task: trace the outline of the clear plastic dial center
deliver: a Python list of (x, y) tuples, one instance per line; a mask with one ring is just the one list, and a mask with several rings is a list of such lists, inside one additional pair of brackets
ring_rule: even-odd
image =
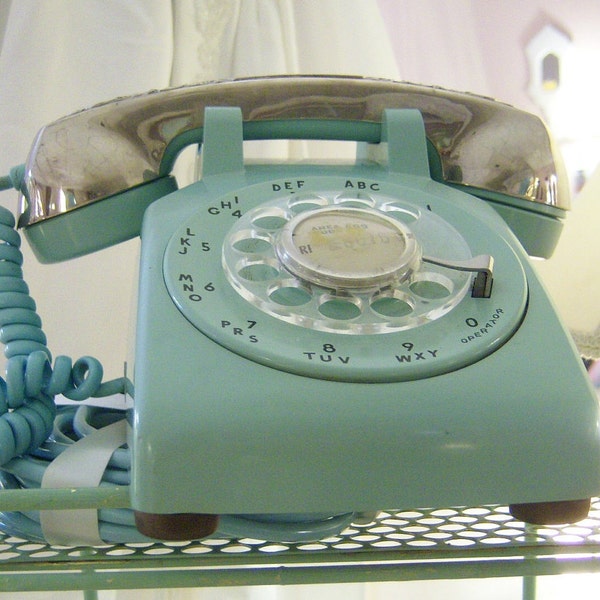
[(406, 280), (419, 266), (421, 257), (420, 248), (411, 231), (401, 223), (380, 213), (366, 209), (338, 207), (330, 207), (302, 213), (289, 221), (282, 230), (276, 245), (277, 256), (288, 271), (300, 279), (328, 288), (354, 290), (379, 288)]

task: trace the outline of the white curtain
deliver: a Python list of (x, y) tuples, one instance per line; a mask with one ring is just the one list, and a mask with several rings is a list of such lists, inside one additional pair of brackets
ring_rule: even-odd
[(226, 77), (239, 77), (285, 73), (329, 73), (396, 77), (397, 70), (386, 29), (375, 1), (303, 0), (178, 0), (174, 5), (174, 52), (172, 84), (181, 84)]
[[(12, 166), (24, 162), (36, 131), (49, 121), (92, 104), (119, 96), (175, 85), (242, 76), (289, 73), (327, 73), (398, 77), (392, 50), (375, 0), (178, 0), (45, 0), (19, 0), (11, 3), (0, 58), (0, 141), (0, 173), (5, 175)], [(89, 353), (103, 360), (108, 376), (120, 376), (127, 351), (130, 312), (136, 261), (136, 242), (130, 242), (97, 254), (58, 265), (39, 266), (27, 250), (25, 272), (53, 352), (77, 357)], [(101, 592), (101, 599), (122, 600), (131, 598), (184, 600), (188, 598), (275, 599), (324, 598), (365, 599), (365, 585), (288, 588), (240, 588)], [(10, 594), (10, 598), (81, 598), (79, 593)], [(0, 202), (14, 210), (17, 195), (3, 191)]]
[[(42, 2), (26, 0), (11, 3), (0, 59), (0, 171), (4, 176), (11, 167), (24, 162), (37, 130), (49, 121), (99, 102), (168, 85), (171, 71), (173, 47), (171, 3), (163, 0), (132, 2), (128, 0), (77, 0), (50, 0)], [(110, 377), (121, 375), (126, 354), (128, 327), (135, 269), (135, 245), (125, 244), (101, 253), (59, 265), (40, 266), (25, 247), (25, 274), (38, 307), (53, 353), (77, 357), (90, 354), (101, 358)], [(16, 210), (16, 193), (8, 191), (0, 194), (0, 202), (12, 210)]]

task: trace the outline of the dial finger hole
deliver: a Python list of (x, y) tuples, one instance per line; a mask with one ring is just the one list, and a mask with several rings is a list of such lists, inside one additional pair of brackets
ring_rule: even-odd
[(288, 202), (288, 206), (294, 215), (311, 210), (314, 210), (328, 205), (329, 203), (327, 199), (319, 196), (307, 195), (308, 196), (296, 197)]
[(411, 291), (421, 298), (428, 300), (439, 300), (447, 297), (451, 295), (453, 290), (453, 286), (452, 281), (447, 278), (435, 273), (425, 273), (417, 276), (410, 286)]
[(404, 317), (412, 313), (414, 309), (414, 305), (410, 298), (406, 295), (396, 291), (396, 292), (385, 293), (377, 294), (372, 298), (370, 306), (373, 311), (382, 316), (390, 318), (399, 318)]
[(360, 302), (357, 298), (349, 297), (343, 297), (326, 295), (321, 300), (318, 307), (319, 313), (325, 317), (335, 320), (340, 320), (345, 321), (357, 318), (361, 315), (361, 309)]
[(420, 214), (418, 210), (414, 210), (396, 202), (392, 202), (382, 205), (381, 208), (382, 212), (406, 225), (412, 224), (420, 218)]
[(272, 280), (278, 277), (279, 273), (278, 263), (274, 261), (244, 261), (239, 265), (238, 272), (239, 277), (247, 281), (254, 282), (264, 282)]
[(253, 231), (245, 230), (233, 236), (231, 242), (234, 249), (239, 252), (247, 254), (259, 254), (267, 252), (272, 248), (269, 238), (266, 236), (260, 235)]
[(363, 192), (349, 192), (338, 195), (334, 200), (335, 204), (342, 205), (347, 208), (371, 208), (375, 206), (376, 202), (372, 196)]
[(294, 281), (285, 281), (273, 287), (269, 291), (269, 299), (273, 302), (282, 306), (301, 306), (307, 304), (312, 299), (312, 295), (309, 289)]
[(288, 219), (285, 211), (277, 208), (273, 208), (271, 209), (262, 211), (255, 216), (252, 222), (252, 225), (257, 228), (266, 231), (277, 231), (283, 227), (287, 223)]

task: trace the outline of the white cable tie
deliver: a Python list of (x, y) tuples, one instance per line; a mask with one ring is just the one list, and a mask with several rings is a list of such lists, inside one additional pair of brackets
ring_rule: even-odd
[[(104, 427), (80, 439), (70, 446), (49, 464), (44, 473), (41, 488), (90, 488), (98, 487), (112, 455), (116, 449), (126, 443), (127, 429), (126, 420), (123, 419)], [(107, 545), (100, 537), (98, 514), (98, 509), (60, 509), (40, 511), (40, 520), (44, 537), (50, 544), (70, 546), (82, 545), (91, 546)]]

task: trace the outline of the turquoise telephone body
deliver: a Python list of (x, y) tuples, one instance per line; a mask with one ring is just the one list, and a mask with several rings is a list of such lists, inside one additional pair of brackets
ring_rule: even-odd
[[(410, 84), (360, 78), (299, 76), (262, 78), (211, 83), (119, 99), (59, 120), (40, 131), (25, 167), (19, 225), (41, 262), (63, 261), (141, 235), (130, 439), (131, 467), (130, 498), (138, 531), (154, 539), (193, 539), (219, 531), (219, 515), (237, 516), (241, 533), (260, 531), (277, 538), (290, 522), (314, 537), (385, 508), (508, 504), (516, 517), (535, 523), (574, 521), (586, 516), (590, 498), (600, 493), (600, 449), (598, 402), (578, 354), (528, 258), (551, 256), (569, 203), (567, 185), (547, 130), (536, 117), (490, 99)], [(262, 139), (309, 139), (357, 141), (357, 157), (352, 164), (328, 161), (252, 163), (244, 158), (244, 141)], [(170, 172), (182, 147), (200, 144), (201, 179), (180, 190)]]

